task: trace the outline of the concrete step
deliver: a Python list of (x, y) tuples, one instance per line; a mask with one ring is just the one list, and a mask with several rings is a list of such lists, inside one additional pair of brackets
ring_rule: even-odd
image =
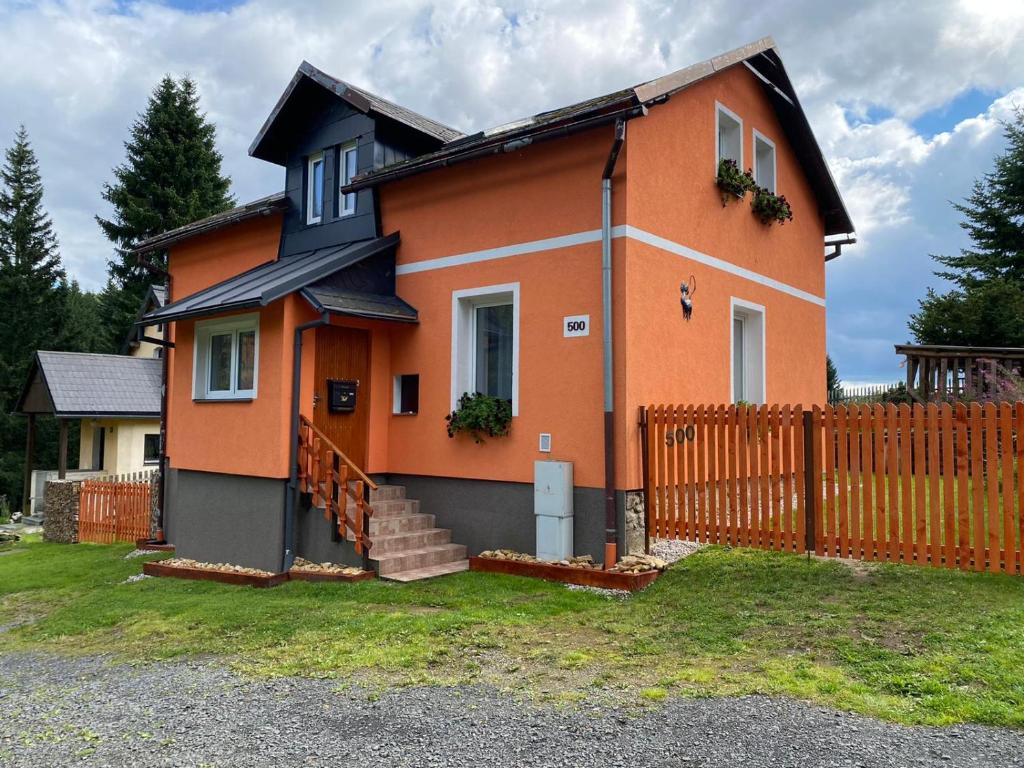
[(407, 515), (379, 518), (375, 515), (369, 519), (369, 533), (371, 537), (382, 536), (390, 536), (396, 534), (423, 530), (433, 528), (435, 524), (435, 516), (428, 514), (411, 514)]
[(382, 579), (400, 582), (408, 582), (465, 571), (469, 568), (468, 558), (447, 563), (399, 572), (387, 575), (381, 574)]
[(451, 543), (451, 533), (450, 529), (432, 528), (415, 531), (400, 533), (393, 535), (379, 535), (372, 538), (372, 551), (374, 555), (397, 553)]
[[(373, 509), (373, 518), (379, 519), (417, 514), (419, 513), (420, 503), (418, 500), (412, 500), (404, 499), (386, 500), (381, 500), (370, 502)], [(354, 504), (350, 502), (349, 506), (350, 512), (354, 512)]]
[(378, 564), (378, 573), (383, 576), (393, 574), (402, 571), (414, 570), (461, 560), (466, 558), (466, 549), (465, 545), (449, 543), (394, 553), (381, 553), (375, 556), (371, 548), (371, 559)]
[(375, 490), (371, 489), (369, 493), (369, 498), (370, 502), (404, 499), (406, 490), (404, 486), (390, 485), (381, 485)]

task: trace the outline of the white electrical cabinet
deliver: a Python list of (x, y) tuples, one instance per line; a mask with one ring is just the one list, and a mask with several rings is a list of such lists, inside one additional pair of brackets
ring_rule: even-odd
[(536, 555), (539, 559), (556, 561), (571, 558), (573, 554), (573, 465), (570, 461), (535, 461), (534, 501), (536, 522)]

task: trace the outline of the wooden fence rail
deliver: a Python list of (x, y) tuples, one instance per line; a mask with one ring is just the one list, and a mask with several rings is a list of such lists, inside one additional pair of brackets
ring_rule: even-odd
[(651, 405), (640, 409), (648, 535), (799, 552), (814, 550), (818, 555), (923, 564), (940, 567), (1024, 573), (1021, 551), (1024, 538), (1024, 483), (1018, 474), (1024, 463), (1024, 403), (977, 404), (859, 405), (804, 409), (798, 406)]
[(78, 540), (100, 543), (111, 543), (117, 541), (134, 541), (144, 538), (149, 538), (152, 515), (151, 502), (151, 473), (140, 473), (134, 476), (124, 476), (120, 479), (103, 478), (82, 480), (79, 492)]

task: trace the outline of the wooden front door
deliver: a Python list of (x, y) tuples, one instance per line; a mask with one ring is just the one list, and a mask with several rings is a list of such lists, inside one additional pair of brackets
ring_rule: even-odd
[[(316, 348), (313, 422), (352, 462), (365, 471), (367, 454), (369, 415), (369, 334), (366, 330), (326, 326), (316, 329)], [(354, 397), (354, 404), (347, 398)], [(332, 395), (332, 381), (335, 390)]]

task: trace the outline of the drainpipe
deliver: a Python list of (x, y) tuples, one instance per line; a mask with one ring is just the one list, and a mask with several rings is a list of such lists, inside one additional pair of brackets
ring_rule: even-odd
[(602, 275), (603, 309), (602, 319), (603, 337), (604, 430), (605, 476), (605, 500), (606, 534), (604, 563), (607, 570), (617, 562), (617, 510), (615, 492), (614, 397), (612, 275), (612, 185), (611, 180), (620, 151), (625, 139), (625, 120), (619, 117), (615, 124), (615, 137), (602, 176), (601, 194), (602, 214)]
[[(166, 544), (165, 529), (165, 513), (167, 494), (167, 480), (166, 473), (168, 457), (166, 451), (167, 442), (169, 358), (172, 347), (165, 345), (162, 349), (160, 421), (160, 436), (158, 466), (158, 472), (160, 480), (157, 515), (157, 527), (155, 543)], [(169, 270), (159, 265), (147, 262), (141, 254), (138, 257), (138, 264), (148, 271), (164, 277), (167, 303), (171, 303), (173, 279)], [(170, 332), (170, 322), (164, 322), (163, 340), (167, 342)]]
[(286, 493), (283, 532), (282, 564), (281, 571), (286, 573), (291, 567), (295, 558), (293, 545), (295, 512), (298, 501), (298, 444), (300, 409), (302, 335), (304, 331), (320, 326), (328, 325), (330, 321), (329, 313), (324, 310), (319, 319), (296, 326), (294, 333), (292, 387), (292, 408), (289, 433), (290, 446), (289, 451), (289, 478)]

